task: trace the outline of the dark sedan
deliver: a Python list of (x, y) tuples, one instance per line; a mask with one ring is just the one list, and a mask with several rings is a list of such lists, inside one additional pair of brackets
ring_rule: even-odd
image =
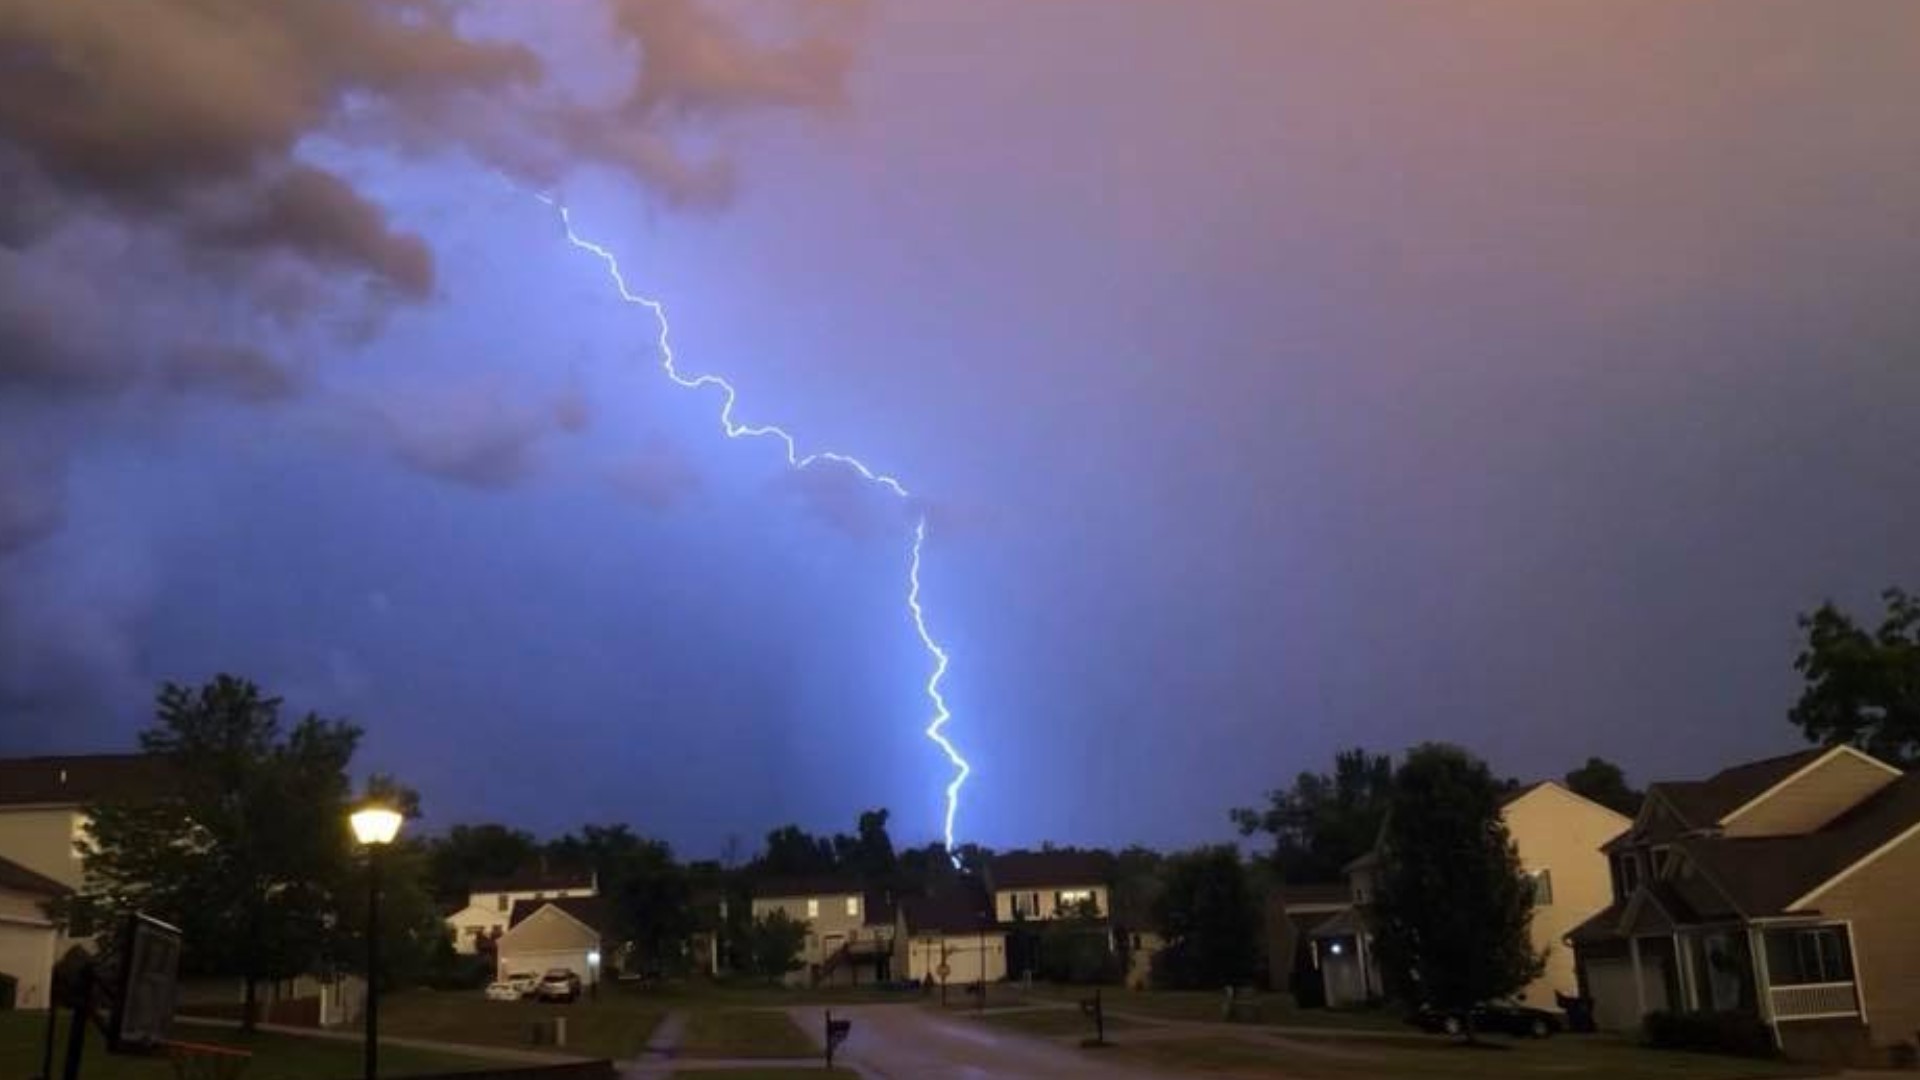
[(1483, 1003), (1468, 1011), (1439, 1009), (1424, 1007), (1409, 1018), (1409, 1023), (1428, 1031), (1455, 1036), (1465, 1034), (1469, 1026), (1475, 1034), (1495, 1033), (1544, 1039), (1565, 1030), (1565, 1022), (1562, 1014), (1513, 1003)]

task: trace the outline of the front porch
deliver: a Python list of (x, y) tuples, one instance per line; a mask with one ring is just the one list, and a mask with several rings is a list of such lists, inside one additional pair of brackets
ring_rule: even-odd
[(1649, 1012), (1744, 1012), (1772, 1026), (1779, 1041), (1781, 1025), (1812, 1021), (1849, 1021), (1864, 1027), (1867, 1013), (1855, 974), (1851, 927), (1847, 923), (1807, 919), (1709, 926), (1676, 926), (1659, 933), (1641, 933), (1625, 938), (1622, 949), (1582, 949), (1588, 990), (1603, 1026), (1630, 1028)]

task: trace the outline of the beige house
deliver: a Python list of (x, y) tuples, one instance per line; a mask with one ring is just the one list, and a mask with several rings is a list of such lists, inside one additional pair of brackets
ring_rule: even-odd
[[(1576, 996), (1579, 985), (1573, 953), (1563, 942), (1565, 935), (1612, 900), (1607, 859), (1600, 848), (1628, 830), (1632, 822), (1623, 815), (1576, 794), (1555, 781), (1543, 781), (1515, 791), (1503, 801), (1501, 814), (1525, 874), (1533, 881), (1535, 905), (1530, 930), (1534, 947), (1547, 955), (1543, 973), (1515, 996), (1528, 1006), (1556, 1009), (1557, 995)], [(1327, 915), (1311, 929), (1312, 965), (1320, 971), (1328, 1006), (1357, 1005), (1384, 993), (1366, 912), (1374, 897), (1380, 865), (1378, 855), (1371, 852), (1347, 866), (1350, 907)]]
[(890, 979), (894, 949), (895, 912), (890, 897), (842, 878), (778, 878), (757, 884), (750, 911), (756, 920), (778, 911), (808, 927), (800, 955), (801, 968), (785, 977), (788, 984), (805, 985), (860, 982), (862, 967), (868, 970), (871, 982)]
[(537, 976), (556, 969), (574, 972), (587, 988), (601, 981), (603, 950), (610, 927), (607, 909), (598, 897), (586, 896), (517, 901), (508, 916), (508, 929), (495, 941), (497, 978), (523, 973)]
[(160, 788), (163, 778), (157, 762), (140, 755), (84, 755), (0, 759), (0, 974), (14, 980), (16, 1003), (22, 1007), (43, 1007), (50, 983), (52, 963), (74, 944), (88, 942), (88, 938), (66, 938), (47, 917), (45, 904), (56, 896), (79, 889), (83, 881), (81, 842), (87, 834), (87, 804), (147, 797)]
[(1611, 906), (1568, 933), (1601, 1025), (1629, 1029), (1654, 1010), (1746, 1012), (1770, 1026), (1780, 1047), (1801, 1057), (1870, 1057), (1876, 1048), (1911, 1043), (1920, 1029), (1920, 915), (1920, 774), (1906, 773), (1850, 747), (1814, 749), (1728, 768), (1702, 781), (1654, 784), (1631, 830), (1608, 846), (1612, 884)]
[(967, 890), (938, 897), (911, 898), (900, 901), (894, 937), (894, 971), (901, 977), (924, 983), (966, 985), (1003, 980), (1007, 974), (1007, 934), (997, 926), (983, 896)]
[(455, 951), (466, 954), (477, 952), (483, 939), (502, 937), (511, 925), (513, 913), (517, 904), (562, 899), (586, 899), (598, 896), (597, 880), (592, 873), (551, 872), (543, 868), (531, 868), (507, 878), (477, 881), (471, 886), (468, 905), (444, 918), (453, 933)]
[(1100, 851), (1042, 851), (1038, 852), (1013, 852), (994, 856), (986, 869), (986, 878), (993, 895), (995, 921), (1003, 924), (1035, 920), (1046, 920), (1083, 909), (1088, 903), (1099, 918), (1111, 915), (1110, 881), (1112, 874), (1111, 858)]

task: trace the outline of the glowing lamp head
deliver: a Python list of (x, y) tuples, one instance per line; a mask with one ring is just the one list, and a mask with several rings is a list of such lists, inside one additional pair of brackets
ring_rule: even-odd
[(1335, 942), (1330, 945), (1330, 954), (1337, 956), (1341, 955), (1344, 951), (1343, 946), (1340, 942)]
[(404, 821), (401, 813), (388, 805), (372, 802), (361, 805), (350, 814), (350, 823), (355, 837), (362, 845), (379, 846), (389, 844), (395, 840)]
[(598, 966), (601, 961), (601, 953), (597, 950), (590, 950), (587, 954), (587, 959), (590, 966)]

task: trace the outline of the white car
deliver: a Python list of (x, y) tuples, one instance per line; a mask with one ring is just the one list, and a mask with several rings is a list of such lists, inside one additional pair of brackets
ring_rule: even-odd
[(529, 972), (509, 973), (505, 978), (504, 982), (514, 988), (521, 997), (530, 997), (535, 993), (540, 981), (540, 977)]
[(485, 990), (485, 998), (489, 1001), (519, 1001), (524, 996), (521, 990), (511, 982), (497, 981), (488, 985)]

